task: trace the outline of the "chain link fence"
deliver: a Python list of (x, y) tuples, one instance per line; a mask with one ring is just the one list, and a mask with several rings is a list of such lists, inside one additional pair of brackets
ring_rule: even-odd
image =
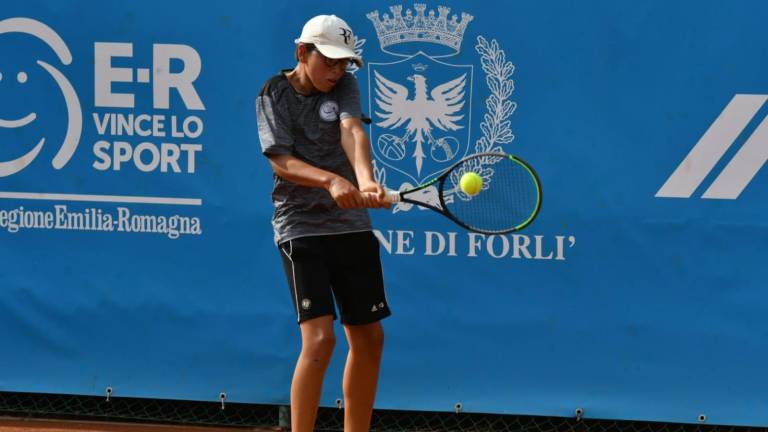
[[(0, 392), (0, 416), (55, 419), (64, 419), (222, 426), (269, 428), (289, 430), (289, 408), (284, 406), (231, 403), (204, 402), (112, 397), (102, 397)], [(371, 430), (377, 432), (598, 432), (767, 432), (768, 428), (757, 428), (707, 425), (703, 423), (689, 424), (602, 420), (552, 417), (385, 410), (375, 410)], [(338, 408), (320, 408), (315, 430), (325, 432), (343, 432), (343, 410)]]
[(278, 424), (279, 410), (277, 406), (225, 403), (222, 410), (222, 403), (114, 397), (105, 397), (0, 392), (0, 415), (14, 417), (138, 422), (222, 426), (274, 426)]

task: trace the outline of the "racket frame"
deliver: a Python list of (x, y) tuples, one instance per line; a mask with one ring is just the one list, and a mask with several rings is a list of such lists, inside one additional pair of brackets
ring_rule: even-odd
[[(542, 187), (537, 173), (527, 162), (515, 156), (503, 153), (493, 152), (485, 152), (473, 154), (463, 158), (457, 162), (439, 176), (413, 188), (403, 191), (389, 191), (388, 193), (392, 202), (404, 202), (424, 207), (437, 212), (445, 216), (460, 226), (472, 232), (491, 235), (504, 234), (518, 231), (528, 226), (538, 215), (540, 211), (542, 203)], [(537, 200), (536, 207), (527, 220), (520, 224), (510, 229), (494, 231), (478, 229), (469, 226), (463, 222), (447, 210), (443, 192), (445, 187), (445, 182), (455, 168), (469, 160), (482, 157), (500, 157), (507, 158), (523, 166), (532, 177), (537, 190)], [(405, 196), (434, 185), (437, 183), (439, 201), (442, 208), (437, 207), (426, 202), (410, 199)]]

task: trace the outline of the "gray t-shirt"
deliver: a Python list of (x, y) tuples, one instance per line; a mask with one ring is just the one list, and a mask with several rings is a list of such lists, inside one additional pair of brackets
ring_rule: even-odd
[[(330, 92), (303, 95), (295, 91), (284, 74), (280, 73), (267, 81), (261, 90), (256, 102), (257, 121), (262, 151), (265, 155), (291, 155), (313, 166), (336, 173), (357, 185), (353, 169), (341, 145), (340, 120), (351, 117), (361, 118), (359, 93), (357, 79), (350, 73), (345, 73)], [(274, 174), (272, 198), (275, 209), (272, 222), (277, 244), (300, 237), (367, 231), (372, 229), (367, 209), (341, 209), (326, 190), (296, 185)]]

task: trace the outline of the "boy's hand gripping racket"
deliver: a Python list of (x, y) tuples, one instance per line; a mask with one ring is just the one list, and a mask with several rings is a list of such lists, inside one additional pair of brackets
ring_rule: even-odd
[[(501, 153), (479, 153), (462, 159), (438, 177), (412, 189), (401, 191), (390, 191), (387, 198), (391, 203), (405, 202), (428, 208), (442, 214), (461, 226), (471, 231), (486, 234), (503, 234), (521, 230), (530, 224), (537, 216), (541, 207), (542, 197), (542, 188), (537, 175), (531, 166), (517, 157)], [(424, 202), (416, 197), (432, 197)], [(436, 188), (438, 199), (434, 199), (434, 189), (427, 188)]]

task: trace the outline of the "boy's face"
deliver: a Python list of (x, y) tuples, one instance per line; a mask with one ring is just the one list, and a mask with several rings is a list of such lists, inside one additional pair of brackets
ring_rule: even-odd
[[(349, 64), (349, 59), (330, 59), (326, 57), (316, 49), (311, 52), (307, 53), (305, 49), (300, 48), (300, 59), (306, 66), (305, 70), (312, 84), (316, 90), (326, 93), (332, 90), (338, 81), (343, 75)], [(303, 57), (301, 51), (305, 51)]]

